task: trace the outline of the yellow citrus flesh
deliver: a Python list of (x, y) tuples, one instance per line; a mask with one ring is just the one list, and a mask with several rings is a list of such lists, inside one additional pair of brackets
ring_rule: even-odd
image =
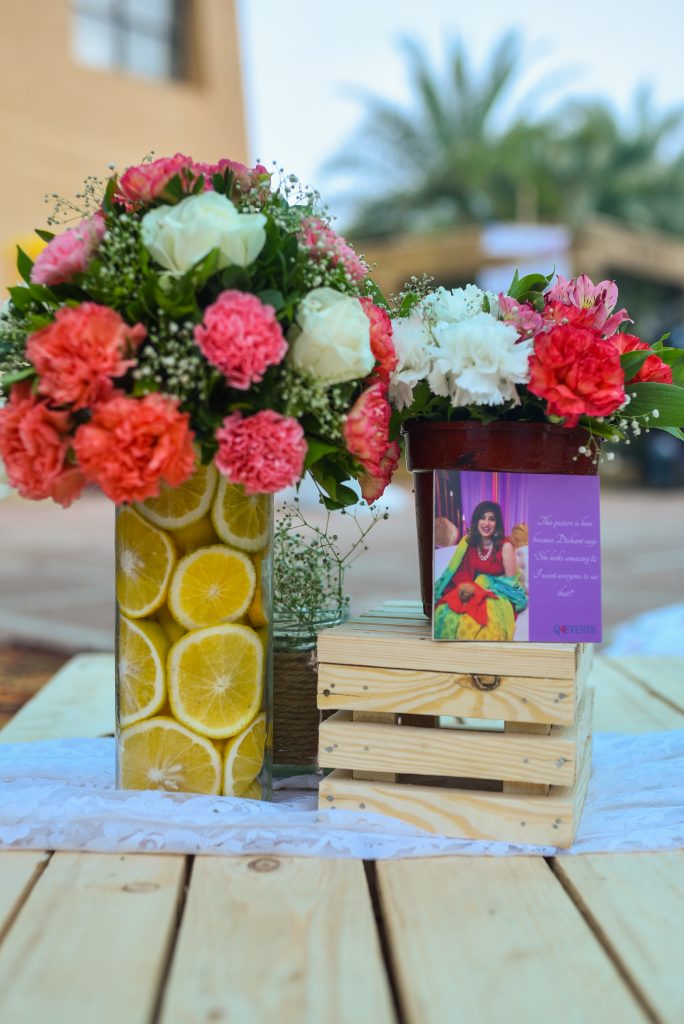
[(116, 531), (116, 593), (120, 608), (129, 617), (137, 618), (146, 616), (156, 611), (165, 601), (169, 583), (176, 560), (175, 548), (168, 535), (145, 520), (133, 508), (125, 507), (118, 511)]
[(168, 690), (171, 707), (177, 719), (203, 735), (215, 739), (232, 737), (244, 730), (256, 716), (261, 706), (264, 657), (262, 644), (256, 633), (247, 626), (235, 624), (222, 624), (189, 633), (172, 647), (168, 659)]
[(262, 568), (263, 556), (260, 554), (256, 554), (252, 556), (256, 575), (256, 583), (253, 598), (248, 609), (248, 615), (251, 625), (257, 628), (265, 627), (269, 622), (265, 614), (262, 593)]
[(248, 495), (242, 486), (230, 483), (225, 477), (220, 477), (218, 487), (212, 508), (211, 517), (217, 533), (223, 541), (243, 551), (255, 552), (264, 548), (268, 542), (272, 504), (270, 495)]
[(186, 629), (178, 623), (171, 613), (166, 603), (162, 607), (157, 610), (155, 617), (158, 623), (164, 632), (170, 644), (177, 642), (186, 633)]
[(136, 509), (147, 519), (159, 527), (166, 529), (177, 529), (185, 527), (201, 519), (210, 510), (219, 473), (211, 463), (207, 466), (199, 465), (191, 477), (183, 484), (173, 487), (161, 482), (159, 497), (147, 499), (136, 505)]
[(215, 531), (209, 515), (205, 515), (202, 519), (181, 528), (170, 531), (178, 552), (181, 556), (203, 547), (219, 543), (219, 538)]
[(241, 797), (247, 799), (254, 799), (261, 800), (263, 796), (263, 792), (262, 785), (256, 780), (248, 785), (244, 792), (240, 794)]
[(265, 713), (260, 713), (248, 727), (226, 744), (224, 760), (223, 787), (223, 794), (227, 796), (242, 796), (257, 777), (263, 764), (266, 732), (266, 722)]
[(220, 792), (221, 780), (221, 759), (214, 745), (203, 737), (195, 734), (171, 718), (159, 716), (133, 725), (122, 731), (120, 747), (120, 771), (121, 785), (126, 789), (156, 789), (174, 792), (191, 792), (216, 795)]
[(195, 629), (224, 622), (232, 622), (244, 615), (250, 605), (255, 589), (256, 575), (252, 560), (245, 554), (220, 545), (216, 545), (197, 550), (186, 556), (178, 563), (172, 579), (169, 594), (169, 608), (175, 619), (188, 629)]
[(122, 726), (127, 726), (156, 714), (164, 704), (166, 693), (166, 658), (169, 647), (169, 641), (163, 630), (157, 623), (143, 620), (130, 620), (122, 615), (119, 621), (119, 637), (117, 671), (119, 720)]

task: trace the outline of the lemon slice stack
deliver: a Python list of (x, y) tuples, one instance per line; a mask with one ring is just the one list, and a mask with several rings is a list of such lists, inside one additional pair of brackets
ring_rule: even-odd
[(178, 488), (163, 487), (158, 497), (119, 511), (117, 521), (117, 598), (120, 611), (118, 657), (119, 775), (122, 787), (261, 798), (260, 777), (267, 738), (267, 720), (263, 708), (268, 625), (262, 595), (262, 580), (268, 564), (271, 506), (268, 496), (250, 496), (218, 475), (213, 466), (198, 467), (192, 478)]

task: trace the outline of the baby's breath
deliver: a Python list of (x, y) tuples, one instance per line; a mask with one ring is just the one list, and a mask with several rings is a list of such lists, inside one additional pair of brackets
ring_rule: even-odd
[(306, 414), (312, 414), (318, 422), (321, 434), (334, 441), (342, 439), (343, 418), (348, 406), (348, 401), (339, 386), (326, 386), (303, 374), (291, 365), (285, 365), (282, 369), (278, 388), (283, 414), (299, 419)]

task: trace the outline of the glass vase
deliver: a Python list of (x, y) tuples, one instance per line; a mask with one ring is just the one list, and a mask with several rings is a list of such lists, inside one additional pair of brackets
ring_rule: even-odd
[(318, 730), (322, 715), (317, 706), (317, 668), (316, 649), (318, 632), (343, 623), (349, 616), (347, 609), (334, 609), (322, 610), (313, 618), (282, 613), (276, 608), (274, 616), (273, 697), (274, 716), (273, 747), (274, 775), (281, 777), (317, 772)]
[(119, 508), (116, 519), (116, 716), (117, 786), (126, 789), (150, 789), (269, 799), (272, 791), (271, 723), (272, 719), (272, 614), (271, 561), (273, 526), (273, 496), (252, 496), (220, 477), (212, 466), (199, 468), (190, 481), (176, 489), (163, 488), (159, 498)]

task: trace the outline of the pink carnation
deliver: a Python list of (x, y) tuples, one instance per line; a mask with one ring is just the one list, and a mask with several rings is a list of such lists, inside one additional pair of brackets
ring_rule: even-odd
[(273, 493), (296, 483), (302, 476), (307, 447), (303, 429), (296, 419), (279, 414), (272, 410), (265, 410), (245, 418), (237, 411), (224, 419), (222, 426), (215, 434), (220, 446), (215, 457), (216, 468), (234, 483), (243, 485), (248, 494)]
[(75, 275), (85, 272), (106, 231), (104, 216), (99, 212), (82, 221), (75, 227), (67, 230), (53, 238), (37, 257), (31, 271), (31, 282), (49, 286), (71, 281)]
[(268, 366), (280, 363), (287, 352), (287, 344), (273, 307), (264, 304), (253, 294), (236, 290), (228, 290), (221, 293), (213, 304), (205, 310), (202, 324), (197, 326), (194, 333), (197, 344), (209, 362), (221, 370), (230, 386), (240, 390), (246, 390), (254, 383), (260, 383)]
[(369, 297), (361, 297), (359, 300), (370, 322), (370, 345), (377, 364), (374, 371), (374, 377), (387, 383), (398, 366), (398, 357), (392, 339), (392, 326), (391, 321), (386, 311), (373, 303)]
[(345, 441), (348, 451), (360, 461), (365, 472), (373, 476), (384, 476), (383, 460), (386, 455), (389, 443), (389, 429), (391, 414), (391, 408), (387, 400), (387, 385), (379, 380), (365, 389), (353, 405), (345, 420), (343, 431)]
[(173, 177), (180, 174), (181, 180), (188, 180), (187, 172), (192, 171), (194, 161), (189, 157), (177, 152), (173, 157), (162, 158), (128, 168), (119, 180), (117, 195), (127, 207), (139, 203), (148, 203), (161, 198), (170, 198), (164, 194), (167, 186)]
[(298, 236), (300, 242), (310, 253), (313, 259), (324, 261), (329, 261), (332, 266), (342, 266), (350, 279), (356, 282), (361, 281), (368, 273), (368, 267), (343, 237), (339, 235), (321, 219), (316, 217), (309, 217), (302, 220)]
[(90, 422), (79, 427), (74, 440), (76, 456), (86, 478), (98, 484), (104, 493), (117, 504), (140, 501), (158, 495), (161, 481), (173, 487), (186, 481), (194, 469), (196, 458), (192, 444), (193, 438), (188, 415), (179, 411), (177, 401), (155, 393), (136, 400), (118, 392), (95, 408)]
[(57, 311), (54, 322), (34, 333), (28, 338), (26, 351), (29, 361), (35, 366), (40, 378), (38, 390), (58, 405), (71, 405), (74, 410), (86, 408), (108, 397), (113, 391), (112, 378), (122, 376), (136, 362), (131, 356), (147, 332), (140, 323), (131, 329), (113, 309), (88, 301), (76, 307), (63, 307)]
[(66, 507), (80, 494), (85, 482), (77, 468), (67, 466), (67, 453), (71, 444), (69, 414), (51, 409), (47, 403), (32, 393), (30, 382), (26, 381), (16, 385), (11, 390), (9, 403), (0, 410), (0, 454), (4, 461), (9, 483), (25, 498), (40, 500), (49, 497)]
[(367, 503), (371, 504), (379, 499), (384, 492), (398, 466), (400, 455), (400, 447), (398, 441), (391, 441), (388, 446), (385, 453), (380, 462), (378, 474), (372, 474), (366, 471), (359, 476), (362, 496)]

